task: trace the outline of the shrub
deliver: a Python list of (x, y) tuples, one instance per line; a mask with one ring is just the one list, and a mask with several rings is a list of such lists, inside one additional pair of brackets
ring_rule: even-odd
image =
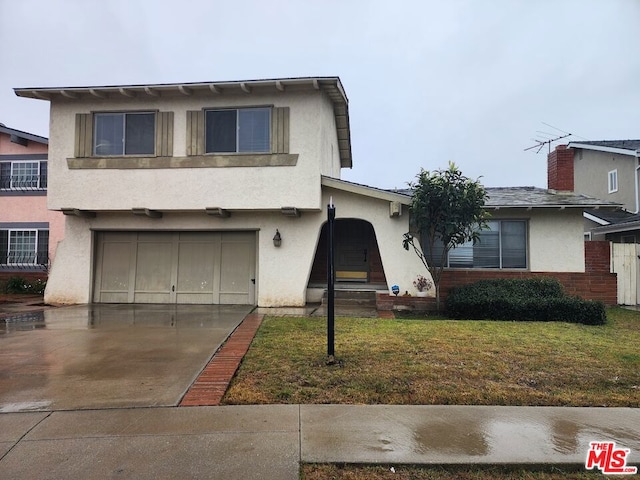
[(452, 289), (447, 296), (447, 313), (450, 318), (528, 321), (560, 321), (593, 325), (601, 325), (606, 323), (606, 312), (603, 302), (591, 301), (565, 295), (561, 284), (554, 278), (534, 278), (530, 279), (507, 279), (485, 280)]
[(41, 279), (29, 280), (19, 276), (14, 276), (7, 280), (5, 289), (8, 294), (37, 294), (39, 295), (43, 294), (46, 286), (46, 281)]

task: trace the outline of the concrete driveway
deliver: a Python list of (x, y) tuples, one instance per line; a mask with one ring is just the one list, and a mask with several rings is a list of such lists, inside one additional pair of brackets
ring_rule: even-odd
[(121, 305), (104, 304), (65, 307), (0, 319), (0, 413), (24, 411), (114, 408), (152, 406), (175, 406), (217, 349), (251, 310), (252, 306), (198, 305)]

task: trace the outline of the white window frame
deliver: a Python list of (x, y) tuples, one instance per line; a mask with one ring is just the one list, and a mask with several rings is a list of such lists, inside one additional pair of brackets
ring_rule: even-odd
[[(456, 249), (455, 247), (448, 252), (445, 261), (445, 268), (458, 269), (491, 270), (517, 270), (521, 271), (529, 269), (530, 260), (529, 239), (530, 232), (528, 220), (515, 218), (513, 219), (497, 219), (492, 221), (499, 223), (499, 229), (497, 230), (499, 237), (499, 243), (498, 245), (499, 251), (498, 257), (499, 267), (469, 266), (451, 266), (450, 256)], [(502, 223), (505, 222), (519, 222), (524, 223), (525, 229), (525, 267), (504, 267), (503, 264), (504, 260), (503, 253), (503, 240)], [(472, 246), (471, 241), (458, 247), (468, 248)]]
[[(39, 234), (37, 229), (7, 229), (8, 233), (7, 240), (7, 266), (37, 266), (38, 252), (38, 248)], [(11, 262), (12, 233), (16, 233), (17, 232), (24, 233), (28, 233), (35, 232), (35, 243), (33, 252), (33, 262)]]
[(618, 173), (617, 168), (613, 170), (608, 172), (608, 192), (609, 194), (614, 193), (618, 191)]
[[(42, 163), (47, 163), (46, 161), (40, 160), (8, 160), (2, 161), (0, 163), (6, 163), (10, 164), (9, 173), (9, 188), (0, 188), (0, 190), (5, 191), (32, 190), (46, 190), (46, 187), (42, 187)], [(37, 164), (36, 185), (34, 186), (22, 186), (18, 183), (17, 174), (14, 174), (14, 170), (17, 165), (23, 165), (26, 164)]]

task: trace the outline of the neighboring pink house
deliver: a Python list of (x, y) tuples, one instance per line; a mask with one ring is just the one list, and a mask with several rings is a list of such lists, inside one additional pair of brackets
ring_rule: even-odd
[(47, 181), (48, 139), (43, 137), (10, 128), (0, 123), (0, 275), (5, 276), (47, 272), (54, 255), (57, 244), (64, 236), (64, 216), (59, 212), (47, 210)]

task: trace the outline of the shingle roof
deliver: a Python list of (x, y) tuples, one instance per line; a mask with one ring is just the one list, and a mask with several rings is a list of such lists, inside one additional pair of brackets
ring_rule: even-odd
[[(561, 192), (535, 187), (486, 187), (488, 197), (485, 207), (490, 208), (495, 208), (499, 207), (506, 208), (546, 208), (553, 207), (586, 208), (592, 208), (607, 207), (613, 209), (618, 208), (622, 205), (616, 203), (602, 200), (584, 195), (571, 192), (569, 193)], [(410, 196), (412, 191), (409, 189), (402, 189), (394, 192)]]
[(610, 140), (588, 141), (580, 141), (572, 142), (570, 143), (579, 144), (597, 146), (611, 148), (615, 148), (635, 151), (640, 149), (640, 140), (635, 140), (632, 139), (628, 140)]
[(622, 224), (624, 223), (640, 221), (640, 214), (634, 214), (630, 212), (623, 210), (604, 210), (600, 209), (596, 210), (589, 209), (584, 211), (591, 215), (601, 219), (611, 224)]
[(486, 189), (489, 197), (486, 203), (486, 207), (553, 207), (557, 206), (572, 207), (599, 207), (603, 206), (612, 207), (619, 207), (621, 204), (602, 200), (592, 197), (572, 192), (558, 192), (551, 190), (534, 187), (490, 187)]

